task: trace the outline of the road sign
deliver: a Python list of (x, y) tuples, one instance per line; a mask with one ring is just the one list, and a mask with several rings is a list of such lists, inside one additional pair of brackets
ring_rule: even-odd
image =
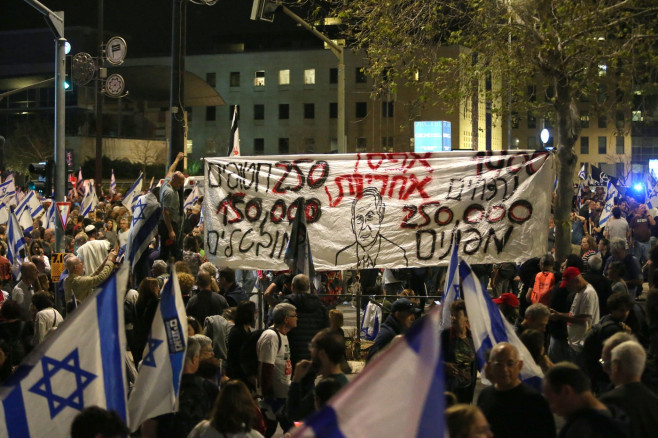
[(56, 205), (63, 229), (67, 228), (66, 227), (67, 221), (71, 206), (71, 202), (57, 202)]
[(126, 41), (122, 38), (118, 36), (113, 36), (115, 37), (110, 38), (106, 45), (106, 58), (109, 63), (114, 65), (118, 65), (122, 64), (126, 56), (127, 50), (127, 46)]

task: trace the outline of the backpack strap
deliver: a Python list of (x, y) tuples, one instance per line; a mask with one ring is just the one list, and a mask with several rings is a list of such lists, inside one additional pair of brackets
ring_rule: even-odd
[(271, 330), (275, 332), (277, 334), (278, 342), (277, 355), (280, 350), (282, 341), (281, 340), (281, 336), (279, 332), (274, 327), (270, 327), (266, 330)]

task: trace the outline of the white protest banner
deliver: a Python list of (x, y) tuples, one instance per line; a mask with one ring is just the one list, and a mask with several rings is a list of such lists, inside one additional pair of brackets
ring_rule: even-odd
[(221, 157), (205, 159), (205, 210), (206, 256), (216, 265), (248, 269), (287, 269), (284, 258), (296, 209), (304, 208), (310, 245), (316, 270), (417, 267), (447, 265), (454, 238), (458, 244), (460, 256), (470, 264), (509, 261), (520, 262), (546, 253), (552, 186), (555, 176), (554, 156), (544, 151), (457, 151), (440, 153), (384, 153), (294, 156)]

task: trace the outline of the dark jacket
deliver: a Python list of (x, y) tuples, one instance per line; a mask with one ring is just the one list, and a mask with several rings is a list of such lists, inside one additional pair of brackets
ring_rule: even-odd
[(249, 300), (249, 297), (243, 289), (237, 284), (233, 284), (232, 288), (226, 292), (222, 291), (227, 302), (229, 306), (233, 307), (238, 305), (241, 302)]
[(194, 317), (200, 324), (204, 324), (206, 317), (214, 315), (221, 315), (224, 310), (229, 307), (226, 299), (218, 294), (213, 292), (210, 290), (201, 290), (191, 297), (186, 306), (186, 310), (187, 314)]
[(296, 366), (297, 362), (303, 359), (310, 359), (310, 353), (308, 346), (314, 336), (322, 329), (329, 327), (328, 311), (324, 305), (317, 296), (309, 293), (295, 293), (287, 296), (283, 301), (295, 306), (298, 318), (297, 323), (297, 327), (292, 329), (287, 335), (291, 351), (291, 359), (293, 366)]
[(402, 328), (393, 315), (389, 315), (385, 322), (381, 326), (373, 345), (370, 348), (366, 360), (369, 361), (375, 354), (383, 349), (392, 341), (394, 337), (402, 333)]
[(642, 383), (636, 382), (621, 385), (601, 396), (600, 400), (607, 405), (620, 409), (626, 414), (630, 430), (630, 438), (647, 438), (655, 436), (658, 430), (658, 397), (652, 392)]
[(133, 331), (133, 345), (131, 351), (136, 365), (141, 361), (143, 353), (151, 328), (152, 323), (159, 303), (159, 299), (152, 299), (143, 306), (136, 306), (136, 312)]

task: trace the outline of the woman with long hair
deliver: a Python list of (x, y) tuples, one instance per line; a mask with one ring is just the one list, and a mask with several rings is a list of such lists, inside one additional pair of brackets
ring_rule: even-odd
[(238, 380), (231, 380), (223, 386), (215, 403), (209, 420), (204, 420), (197, 425), (188, 436), (188, 438), (263, 438), (262, 434), (255, 430), (258, 426), (260, 412), (251, 394), (245, 384)]
[(249, 301), (245, 301), (238, 304), (235, 314), (235, 325), (229, 330), (227, 345), (227, 364), (226, 373), (229, 378), (238, 379), (246, 383), (255, 383), (247, 381), (247, 377), (241, 366), (240, 358), (240, 354), (242, 347), (247, 340), (256, 322), (256, 306), (254, 302)]
[(158, 280), (151, 277), (146, 277), (141, 282), (138, 288), (138, 297), (135, 306), (135, 316), (133, 338), (133, 345), (131, 349), (135, 363), (138, 364), (141, 360), (153, 319), (155, 315), (159, 301), (160, 289)]

